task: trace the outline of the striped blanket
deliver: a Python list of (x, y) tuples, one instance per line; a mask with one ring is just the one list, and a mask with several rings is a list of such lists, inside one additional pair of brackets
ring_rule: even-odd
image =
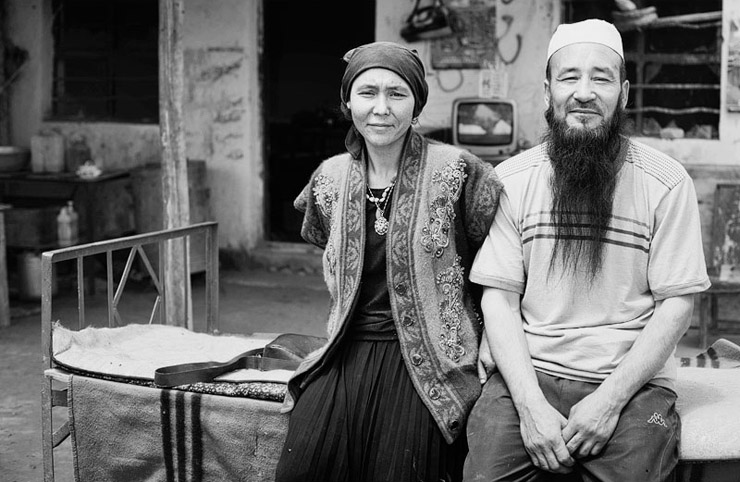
[(287, 429), (288, 415), (280, 413), (281, 403), (247, 398), (211, 395), (174, 390), (160, 389), (73, 375), (69, 388), (68, 397), (71, 438), (74, 456), (75, 481), (107, 481), (188, 482), (221, 481), (258, 482), (272, 480)]

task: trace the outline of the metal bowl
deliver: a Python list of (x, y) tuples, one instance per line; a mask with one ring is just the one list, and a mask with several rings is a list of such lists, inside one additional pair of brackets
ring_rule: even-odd
[(26, 169), (30, 159), (30, 150), (13, 146), (0, 146), (0, 172), (13, 172)]

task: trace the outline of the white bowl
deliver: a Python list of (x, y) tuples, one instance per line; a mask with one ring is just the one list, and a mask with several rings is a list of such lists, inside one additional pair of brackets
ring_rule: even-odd
[(13, 146), (0, 146), (0, 172), (13, 172), (23, 170), (27, 167), (30, 159), (30, 150)]

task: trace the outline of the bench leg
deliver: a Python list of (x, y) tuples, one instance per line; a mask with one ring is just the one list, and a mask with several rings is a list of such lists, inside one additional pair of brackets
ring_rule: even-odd
[(697, 482), (702, 481), (703, 477), (703, 465), (695, 463), (679, 463), (675, 470), (676, 474), (675, 481), (678, 482)]

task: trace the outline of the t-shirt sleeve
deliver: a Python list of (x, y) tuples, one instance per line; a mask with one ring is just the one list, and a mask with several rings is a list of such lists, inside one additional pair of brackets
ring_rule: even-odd
[(701, 234), (700, 218), (696, 194), (692, 180), (688, 176), (666, 194), (656, 209), (654, 233), (650, 245), (648, 276), (649, 285), (655, 299), (660, 300), (672, 297), (701, 292), (711, 286), (707, 273)]
[(475, 258), (470, 275), (471, 282), (481, 285), (515, 292), (523, 294), (525, 277), (524, 272), (522, 239), (519, 230), (519, 225), (513, 212), (511, 201), (504, 190), (500, 197), (499, 208), (482, 246)]

